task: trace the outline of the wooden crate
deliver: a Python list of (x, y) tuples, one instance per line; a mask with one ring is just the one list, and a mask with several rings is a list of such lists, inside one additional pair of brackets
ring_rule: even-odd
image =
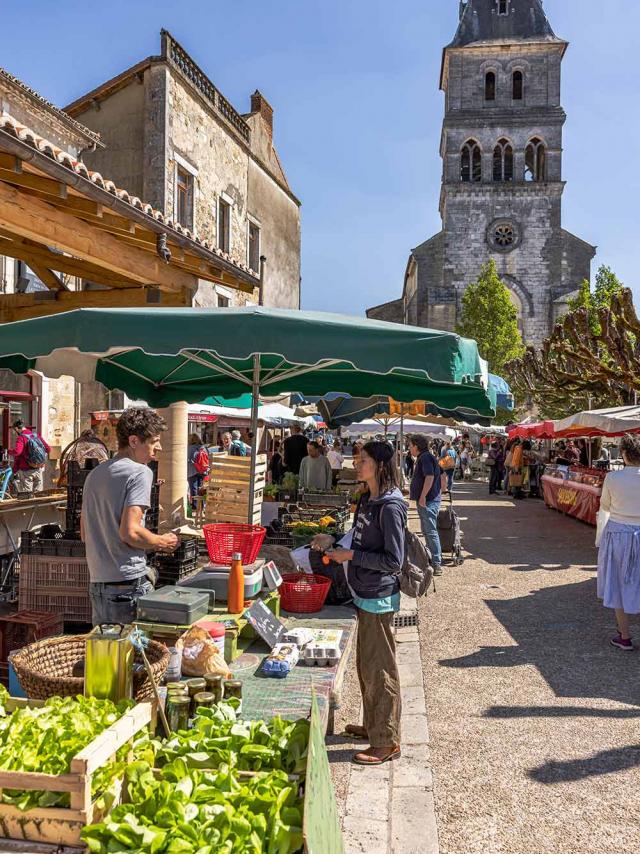
[[(251, 458), (222, 455), (216, 455), (212, 457), (207, 490), (205, 517), (207, 523), (225, 522), (236, 523), (244, 523), (248, 521), (251, 469)], [(252, 523), (260, 525), (264, 487), (266, 483), (267, 459), (266, 455), (259, 455), (256, 461), (256, 474), (254, 488), (254, 506)]]
[[(103, 766), (128, 742), (141, 730), (151, 722), (151, 703), (139, 703), (98, 736), (72, 759), (69, 773), (60, 775), (0, 770), (0, 789), (70, 792), (70, 807), (38, 808), (22, 811), (11, 805), (0, 803), (0, 837), (25, 840), (39, 843), (57, 845), (82, 845), (80, 834), (84, 826), (103, 819), (91, 798), (92, 774)], [(7, 702), (7, 710), (12, 711), (18, 708), (42, 706), (44, 702), (12, 698)]]

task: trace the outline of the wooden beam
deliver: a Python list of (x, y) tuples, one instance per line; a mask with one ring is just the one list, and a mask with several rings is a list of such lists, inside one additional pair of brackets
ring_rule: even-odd
[(113, 274), (137, 281), (141, 284), (154, 284), (164, 290), (176, 291), (185, 288), (194, 289), (198, 286), (196, 276), (184, 272), (143, 250), (128, 246), (118, 239), (39, 199), (26, 196), (14, 187), (0, 182), (0, 228), (70, 254), (100, 267)]
[(15, 173), (21, 173), (23, 168), (20, 158), (4, 152), (0, 152), (0, 167)]
[[(139, 284), (132, 279), (114, 275), (105, 271), (99, 267), (84, 261), (51, 252), (40, 245), (34, 245), (21, 241), (7, 239), (0, 241), (0, 254), (16, 258), (26, 263), (32, 267), (34, 263), (46, 266), (50, 269), (63, 273), (114, 287), (128, 287)], [(6, 236), (7, 232), (2, 232), (0, 237)]]
[(43, 265), (32, 260), (29, 265), (34, 272), (43, 283), (49, 288), (55, 290), (68, 290), (67, 286), (64, 283), (54, 272)]
[(26, 172), (18, 172), (0, 167), (0, 181), (4, 181), (23, 188), (37, 190), (41, 193), (62, 199), (67, 198), (67, 186), (55, 180)]
[(162, 292), (160, 303), (147, 303), (148, 288), (132, 287), (124, 289), (97, 291), (59, 291), (54, 299), (39, 301), (36, 294), (0, 295), (0, 323), (9, 322), (54, 314), (79, 308), (112, 308), (135, 307), (182, 307), (191, 305), (191, 292), (186, 290), (173, 292)]

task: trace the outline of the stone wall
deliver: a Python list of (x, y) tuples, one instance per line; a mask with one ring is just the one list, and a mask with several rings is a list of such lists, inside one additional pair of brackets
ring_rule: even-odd
[(373, 307), (368, 309), (366, 313), (368, 318), (378, 320), (401, 323), (405, 322), (404, 302), (403, 299), (396, 299), (396, 300)]
[(99, 133), (106, 148), (85, 152), (83, 160), (91, 170), (98, 171), (103, 177), (113, 179), (119, 187), (153, 204), (151, 200), (144, 196), (143, 176), (145, 169), (145, 162), (150, 153), (145, 147), (144, 124), (144, 109), (146, 94), (146, 84), (136, 78), (127, 85), (113, 94), (110, 98), (102, 100), (77, 116), (78, 120)]

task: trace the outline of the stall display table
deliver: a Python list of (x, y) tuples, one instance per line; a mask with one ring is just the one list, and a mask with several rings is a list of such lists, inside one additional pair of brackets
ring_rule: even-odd
[(547, 506), (595, 526), (597, 513), (599, 509), (602, 489), (597, 485), (579, 482), (557, 475), (559, 474), (546, 472), (541, 477), (544, 499)]
[(18, 499), (8, 498), (0, 501), (0, 554), (16, 553), (19, 549), (21, 532), (37, 525), (60, 522), (60, 513), (66, 502), (66, 492), (62, 491), (41, 495), (37, 494), (33, 498)]
[(307, 627), (313, 629), (336, 629), (342, 631), (341, 646), (341, 657), (336, 665), (319, 667), (299, 664), (283, 679), (264, 677), (261, 671), (262, 662), (270, 652), (262, 640), (257, 640), (238, 658), (230, 665), (235, 678), (241, 679), (243, 686), (243, 717), (250, 719), (268, 719), (277, 715), (288, 719), (307, 718), (310, 714), (313, 688), (315, 692), (324, 729), (332, 735), (335, 709), (340, 705), (344, 680), (350, 654), (354, 644), (357, 619), (355, 609), (347, 607), (327, 606), (317, 613), (306, 615), (281, 614), (281, 618), (288, 630), (298, 627)]
[[(234, 661), (257, 637), (254, 629), (241, 615), (227, 613), (227, 603), (222, 603), (213, 609), (210, 614), (198, 621), (217, 622), (224, 623), (226, 627), (225, 640), (225, 660), (229, 663)], [(158, 640), (170, 646), (175, 644), (179, 637), (191, 628), (191, 624), (181, 625), (140, 620), (136, 620), (134, 625), (144, 631), (151, 639)], [(278, 592), (262, 592), (259, 597), (275, 616), (280, 617), (280, 596)]]

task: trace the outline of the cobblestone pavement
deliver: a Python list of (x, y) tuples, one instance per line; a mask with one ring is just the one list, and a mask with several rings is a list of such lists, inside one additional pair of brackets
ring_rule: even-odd
[(603, 854), (640, 850), (640, 824), (636, 815), (640, 782), (640, 652), (623, 653), (607, 645), (614, 628), (613, 616), (596, 601), (594, 529), (550, 510), (535, 498), (517, 502), (502, 496), (488, 496), (486, 484), (456, 484), (456, 506), (462, 520), (467, 558), (461, 567), (447, 567), (435, 593), (420, 603), (420, 631), (440, 854)]

